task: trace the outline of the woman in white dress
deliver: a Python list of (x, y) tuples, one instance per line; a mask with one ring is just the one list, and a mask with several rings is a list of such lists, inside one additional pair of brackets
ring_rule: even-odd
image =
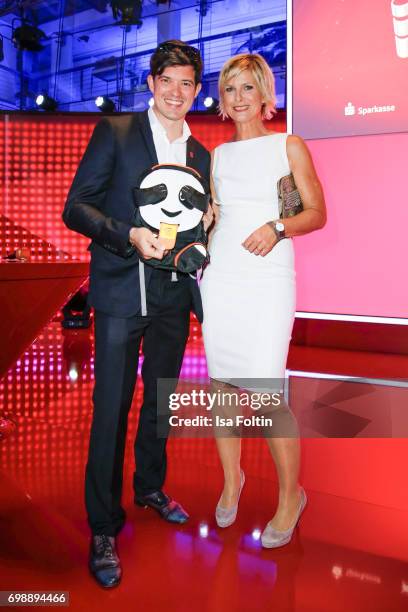
[[(220, 107), (222, 115), (231, 117), (235, 124), (235, 134), (231, 141), (216, 147), (212, 155), (213, 211), (216, 221), (210, 240), (211, 263), (206, 269), (201, 285), (204, 313), (203, 334), (209, 373), (214, 388), (222, 388), (220, 381), (234, 383), (234, 379), (245, 379), (250, 382), (236, 384), (247, 389), (265, 390), (265, 380), (276, 381), (284, 379), (287, 356), (295, 312), (295, 276), (292, 238), (324, 227), (326, 214), (322, 189), (306, 145), (300, 137), (268, 131), (263, 119), (270, 119), (275, 109), (275, 91), (273, 74), (264, 59), (256, 54), (240, 54), (228, 60), (221, 70), (219, 81)], [(283, 401), (279, 412), (286, 411), (286, 423), (292, 421), (287, 437), (267, 437), (279, 478), (279, 503), (275, 514), (264, 530), (261, 540), (264, 547), (277, 547), (288, 543), (306, 503), (306, 494), (298, 482), (300, 448), (295, 419)], [(239, 498), (245, 478), (240, 466), (241, 441), (239, 437), (218, 437), (216, 442), (225, 477), (224, 488), (216, 509), (216, 519), (219, 526), (226, 527), (235, 522)], [(279, 220), (277, 189), (278, 179), (293, 172), (305, 209), (294, 217)]]

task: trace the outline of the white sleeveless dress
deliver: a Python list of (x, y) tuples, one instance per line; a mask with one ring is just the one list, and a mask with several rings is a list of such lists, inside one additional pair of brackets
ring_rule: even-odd
[(220, 215), (210, 246), (211, 261), (205, 272), (200, 286), (204, 311), (203, 334), (209, 376), (218, 380), (241, 379), (283, 379), (294, 319), (296, 295), (293, 244), (291, 238), (279, 241), (265, 258), (250, 253), (241, 245), (251, 233), (266, 222), (279, 217), (277, 190), (277, 180), (290, 172), (286, 151), (287, 134), (279, 133), (220, 145), (214, 151), (213, 178)]

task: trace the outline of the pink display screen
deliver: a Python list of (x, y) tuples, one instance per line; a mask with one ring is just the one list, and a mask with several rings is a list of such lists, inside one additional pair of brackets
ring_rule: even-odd
[(293, 130), (307, 138), (323, 138), (337, 136), (372, 134), (406, 131), (408, 127), (408, 0), (293, 0)]
[(408, 164), (408, 133), (307, 141), (324, 188), (329, 220), (323, 229), (295, 239), (297, 282), (297, 311), (381, 317), (408, 317), (408, 285), (406, 281), (408, 214), (406, 180)]
[(292, 112), (293, 132), (306, 139), (324, 189), (329, 219), (324, 229), (295, 239), (297, 280), (297, 310), (338, 315), (408, 318), (408, 293), (405, 270), (408, 219), (406, 180), (408, 159), (408, 0), (292, 0), (293, 97)]

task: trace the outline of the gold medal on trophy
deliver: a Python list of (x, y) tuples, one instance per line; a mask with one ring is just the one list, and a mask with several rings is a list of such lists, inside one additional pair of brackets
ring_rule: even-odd
[(159, 238), (166, 250), (170, 250), (174, 248), (176, 241), (179, 224), (171, 224), (160, 222)]

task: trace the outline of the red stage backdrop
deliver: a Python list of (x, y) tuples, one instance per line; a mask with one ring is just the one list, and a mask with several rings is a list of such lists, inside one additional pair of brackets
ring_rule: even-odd
[[(79, 260), (88, 261), (87, 247), (89, 240), (67, 229), (62, 222), (61, 215), (66, 197), (77, 167), (91, 135), (94, 127), (101, 118), (101, 114), (3, 114), (0, 118), (0, 213)], [(232, 122), (222, 122), (217, 116), (201, 115), (192, 115), (187, 119), (194, 134), (209, 150), (231, 137), (233, 130)], [(286, 115), (280, 113), (273, 123), (273, 130), (284, 131), (286, 127)], [(13, 236), (6, 236), (1, 238), (10, 249), (14, 250)]]
[[(405, 236), (406, 218), (404, 198), (408, 134), (390, 134), (352, 138), (321, 140), (308, 142), (325, 190), (329, 216), (325, 230), (295, 239), (297, 279), (297, 311), (396, 317), (406, 317), (408, 301), (406, 285), (401, 276), (401, 262), (405, 261)], [(88, 240), (66, 229), (61, 220), (63, 205), (73, 177), (99, 115), (53, 114), (17, 114), (0, 115), (0, 213), (79, 260), (86, 261)], [(189, 120), (194, 135), (210, 149), (230, 138), (233, 131), (232, 122), (222, 122), (216, 115), (190, 115)], [(275, 131), (286, 131), (286, 116), (280, 113), (268, 126)], [(10, 235), (1, 238), (11, 250), (14, 245)]]

